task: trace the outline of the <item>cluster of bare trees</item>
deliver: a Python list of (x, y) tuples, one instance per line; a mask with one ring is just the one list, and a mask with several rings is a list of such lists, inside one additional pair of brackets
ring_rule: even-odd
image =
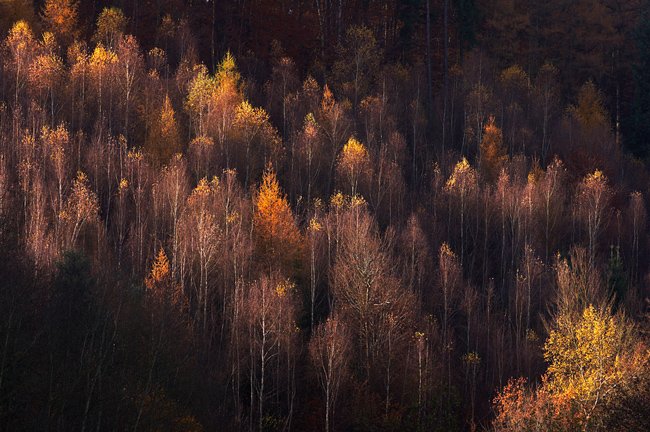
[[(590, 80), (576, 92), (576, 102), (564, 110), (555, 67), (546, 63), (531, 77), (516, 65), (499, 71), (477, 50), (449, 72), (443, 117), (436, 119), (436, 106), (429, 106), (422, 67), (383, 64), (381, 47), (369, 27), (352, 27), (344, 33), (333, 3), (317, 4), (322, 40), (337, 39), (344, 42), (326, 83), (300, 74), (293, 60), (279, 53), (263, 86), (245, 76), (229, 52), (212, 72), (198, 60), (190, 42), (174, 65), (161, 47), (145, 52), (127, 31), (122, 12), (112, 7), (100, 13), (92, 43), (82, 40), (55, 17), (75, 20), (76, 2), (47, 1), (41, 36), (24, 21), (17, 22), (3, 39), (0, 69), (0, 231), (2, 235), (3, 309), (0, 374), (0, 397), (0, 425), (12, 428), (49, 425), (57, 429), (203, 430), (219, 426), (231, 430), (460, 430), (489, 424), (491, 396), (514, 376), (537, 380), (544, 369), (543, 346), (551, 324), (566, 316), (578, 317), (591, 304), (606, 305), (641, 321), (647, 289), (646, 168), (620, 150), (600, 92)], [(32, 406), (8, 401), (19, 391), (30, 397), (45, 392)], [(29, 369), (49, 377), (45, 386), (24, 378)]]

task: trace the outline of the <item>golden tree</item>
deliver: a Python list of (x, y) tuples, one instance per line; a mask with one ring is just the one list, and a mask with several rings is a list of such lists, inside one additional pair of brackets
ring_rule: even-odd
[[(233, 126), (236, 139), (245, 149), (245, 154), (240, 155), (239, 162), (240, 168), (245, 172), (244, 185), (247, 186), (252, 178), (256, 175), (262, 161), (277, 164), (282, 148), (280, 138), (277, 131), (270, 122), (269, 116), (263, 108), (256, 108), (246, 101), (243, 101), (235, 110)], [(262, 154), (255, 152), (255, 148), (261, 150)]]
[(613, 426), (612, 421), (625, 419), (636, 424), (648, 422), (635, 417), (624, 404), (633, 401), (628, 392), (632, 389), (644, 391), (637, 385), (647, 379), (647, 369), (650, 358), (650, 352), (643, 344), (636, 341), (633, 327), (622, 314), (612, 315), (608, 307), (600, 308), (589, 305), (580, 313), (561, 314), (553, 325), (544, 347), (544, 358), (550, 364), (537, 389), (527, 388), (523, 379), (511, 380), (494, 401), (497, 415), (493, 425), (496, 431), (523, 431), (556, 430), (560, 431), (629, 430), (619, 424)]
[[(478, 185), (477, 173), (464, 156), (461, 161), (456, 164), (452, 173), (445, 185), (445, 191), (459, 204), (460, 218), (459, 226), (460, 228), (460, 241), (461, 245), (460, 262), (462, 268), (465, 252), (465, 221), (468, 203), (473, 195), (477, 191)], [(450, 199), (450, 208), (452, 203)]]
[(91, 56), (88, 63), (90, 73), (93, 79), (92, 82), (94, 85), (98, 100), (99, 115), (101, 118), (103, 111), (103, 95), (105, 92), (106, 81), (111, 77), (114, 65), (116, 65), (118, 61), (117, 55), (112, 50), (105, 48), (102, 44), (98, 44)]
[(5, 45), (9, 52), (10, 56), (7, 62), (9, 69), (12, 73), (14, 81), (15, 105), (18, 106), (19, 94), (27, 81), (28, 73), (28, 69), (37, 50), (38, 46), (31, 28), (27, 22), (21, 20), (15, 23), (9, 32), (5, 41)]
[(274, 170), (268, 164), (255, 200), (254, 228), (256, 235), (256, 248), (259, 255), (264, 261), (266, 265), (279, 264), (282, 270), (291, 271), (297, 265), (301, 255), (302, 245), (302, 236), (298, 229), (286, 196), (282, 192)]
[(160, 304), (171, 305), (179, 308), (184, 306), (184, 302), (182, 286), (174, 282), (170, 268), (170, 264), (164, 249), (161, 247), (152, 264), (149, 274), (145, 279), (145, 285), (149, 293), (154, 300)]
[(155, 289), (157, 285), (163, 283), (170, 275), (169, 262), (166, 254), (163, 248), (161, 247), (156, 258), (152, 264), (152, 267), (149, 276), (145, 280), (145, 286), (151, 290)]
[(369, 174), (371, 169), (370, 164), (370, 160), (368, 151), (362, 143), (351, 137), (345, 145), (339, 157), (337, 169), (339, 176), (345, 178), (348, 183), (350, 195), (353, 196), (357, 195), (359, 183), (363, 176)]
[(544, 358), (550, 363), (547, 373), (549, 390), (555, 394), (566, 396), (577, 408), (578, 420), (584, 431), (598, 426), (596, 415), (626, 373), (621, 359), (630, 349), (630, 328), (622, 316), (612, 316), (607, 309), (598, 309), (590, 305), (583, 311), (582, 316), (560, 315), (544, 346)]
[(150, 133), (147, 141), (147, 149), (157, 162), (161, 164), (166, 164), (173, 155), (180, 152), (180, 135), (175, 112), (168, 95), (166, 95), (161, 108)]
[(193, 71), (194, 75), (189, 84), (187, 97), (185, 102), (185, 106), (190, 115), (190, 119), (193, 123), (197, 135), (205, 135), (206, 131), (206, 126), (204, 120), (209, 111), (211, 97), (216, 86), (214, 78), (209, 75), (207, 68), (203, 65), (196, 65)]
[(503, 135), (501, 129), (496, 126), (494, 116), (490, 116), (488, 123), (485, 125), (480, 146), (481, 154), (480, 158), (481, 170), (488, 181), (495, 181), (500, 171), (507, 159), (506, 149), (503, 145)]

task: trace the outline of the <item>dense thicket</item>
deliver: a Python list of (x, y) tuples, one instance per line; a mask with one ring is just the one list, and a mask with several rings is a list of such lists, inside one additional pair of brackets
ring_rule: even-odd
[(492, 0), (424, 1), (92, 2), (3, 0), (0, 9), (0, 430), (356, 430), (648, 430), (650, 398), (650, 352), (648, 348), (649, 240), (647, 225), (649, 93), (647, 1), (578, 1), (533, 2)]

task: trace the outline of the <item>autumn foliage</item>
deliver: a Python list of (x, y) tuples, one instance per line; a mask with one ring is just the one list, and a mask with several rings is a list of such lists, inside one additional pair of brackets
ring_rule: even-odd
[(649, 343), (650, 237), (648, 232), (650, 80), (650, 9), (645, 1), (565, 0), (542, 2), (511, 0), (355, 2), (310, 0), (105, 2), (0, 0), (0, 430), (185, 431), (636, 431), (650, 431), (650, 358)]

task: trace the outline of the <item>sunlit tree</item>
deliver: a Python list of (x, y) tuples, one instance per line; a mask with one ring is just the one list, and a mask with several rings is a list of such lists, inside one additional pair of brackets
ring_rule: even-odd
[(295, 219), (286, 197), (282, 192), (275, 173), (269, 164), (264, 173), (255, 201), (254, 227), (256, 242), (256, 251), (267, 267), (278, 265), (285, 271), (293, 272), (298, 264), (301, 255), (302, 245), (302, 236), (296, 225)]

